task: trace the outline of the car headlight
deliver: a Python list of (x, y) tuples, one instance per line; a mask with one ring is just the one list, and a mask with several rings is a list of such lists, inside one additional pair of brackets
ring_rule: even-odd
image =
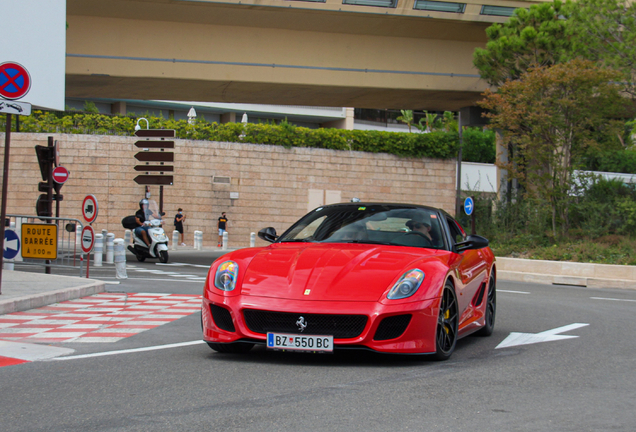
[(386, 297), (389, 299), (403, 299), (412, 296), (417, 290), (425, 278), (424, 272), (418, 269), (412, 269), (403, 274), (391, 289)]
[(221, 264), (217, 269), (214, 280), (215, 287), (221, 290), (226, 291), (231, 291), (235, 289), (238, 272), (238, 264), (232, 261), (226, 261)]

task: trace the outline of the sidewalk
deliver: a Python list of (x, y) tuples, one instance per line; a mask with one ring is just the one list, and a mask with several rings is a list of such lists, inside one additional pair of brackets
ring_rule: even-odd
[(2, 293), (0, 297), (0, 314), (4, 314), (32, 309), (55, 303), (87, 296), (105, 291), (105, 283), (102, 281), (83, 278), (15, 271), (9, 270), (2, 270)]

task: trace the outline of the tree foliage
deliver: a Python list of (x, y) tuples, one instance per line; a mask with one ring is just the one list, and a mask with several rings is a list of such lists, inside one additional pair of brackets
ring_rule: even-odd
[(626, 90), (636, 97), (636, 4), (630, 0), (578, 0), (574, 2), (568, 1), (564, 9), (564, 13), (567, 17), (566, 35), (572, 42), (570, 57), (582, 56), (587, 59), (600, 62), (609, 67), (624, 72), (623, 81), (626, 85)]
[(474, 53), (473, 62), (483, 79), (493, 86), (498, 86), (502, 84), (508, 79), (517, 79), (531, 67), (549, 66), (559, 62), (564, 52), (570, 49), (569, 42), (565, 35), (565, 20), (561, 19), (563, 3), (557, 0), (552, 3), (544, 3), (532, 6), (528, 9), (521, 8), (516, 10), (514, 15), (504, 24), (495, 23), (486, 29), (488, 41), (485, 49), (477, 48)]
[(583, 60), (573, 60), (551, 66), (536, 67), (521, 75), (518, 80), (508, 81), (499, 88), (497, 93), (486, 91), (486, 98), (478, 104), (489, 111), (491, 127), (503, 130), (504, 143), (514, 143), (518, 150), (510, 162), (499, 165), (520, 181), (529, 195), (535, 196), (550, 205), (552, 212), (552, 227), (555, 237), (559, 226), (564, 234), (568, 228), (568, 201), (572, 183), (573, 162), (582, 156), (587, 149), (599, 145), (595, 138), (598, 133), (614, 134), (616, 127), (620, 128), (623, 124), (609, 120), (620, 114), (618, 110), (625, 107), (625, 99), (621, 97), (619, 88), (615, 83), (621, 74)]

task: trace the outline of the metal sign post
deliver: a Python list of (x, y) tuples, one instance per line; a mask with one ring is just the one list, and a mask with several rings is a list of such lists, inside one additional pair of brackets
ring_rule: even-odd
[[(0, 217), (0, 250), (4, 251), (5, 224), (6, 216), (6, 210), (8, 187), (9, 158), (10, 150), (10, 144), (11, 122), (12, 114), (6, 114), (7, 122), (5, 131), (5, 144), (4, 161), (3, 178)], [(2, 293), (1, 289), (2, 285), (3, 255), (0, 253), (0, 296)]]
[[(164, 173), (174, 173), (174, 165), (165, 165), (165, 163), (174, 163), (174, 152), (164, 151), (167, 149), (174, 149), (175, 145), (173, 140), (167, 140), (164, 138), (173, 138), (177, 135), (175, 130), (141, 129), (135, 132), (136, 137), (145, 138), (135, 142), (134, 145), (143, 151), (136, 153), (134, 157), (141, 162), (145, 162), (145, 165), (135, 165), (134, 170), (146, 173), (136, 176), (134, 180), (138, 185), (160, 185), (160, 190), (159, 213), (163, 213), (163, 185), (172, 185), (174, 179), (173, 175), (164, 175)], [(151, 149), (158, 149), (159, 151), (150, 152)], [(153, 166), (149, 163), (155, 163)]]
[[(10, 138), (12, 118), (12, 113), (26, 113), (27, 108), (30, 115), (30, 104), (22, 104), (13, 101), (23, 98), (29, 91), (31, 86), (31, 78), (30, 74), (26, 68), (17, 62), (10, 61), (0, 64), (0, 97), (7, 101), (0, 102), (0, 112), (6, 112), (5, 147), (3, 176), (2, 195), (0, 209), (0, 250), (4, 251), (4, 242), (6, 214), (7, 195), (8, 191), (10, 143)], [(3, 254), (0, 254), (0, 295), (1, 295), (3, 260)]]

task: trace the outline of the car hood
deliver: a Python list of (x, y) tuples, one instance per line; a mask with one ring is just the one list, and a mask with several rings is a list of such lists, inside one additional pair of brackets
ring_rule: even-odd
[(378, 301), (385, 292), (403, 272), (418, 264), (422, 267), (422, 259), (437, 254), (435, 250), (361, 244), (327, 244), (281, 243), (262, 249), (253, 257), (243, 276), (241, 287), (243, 295), (249, 295), (300, 300), (348, 301)]

